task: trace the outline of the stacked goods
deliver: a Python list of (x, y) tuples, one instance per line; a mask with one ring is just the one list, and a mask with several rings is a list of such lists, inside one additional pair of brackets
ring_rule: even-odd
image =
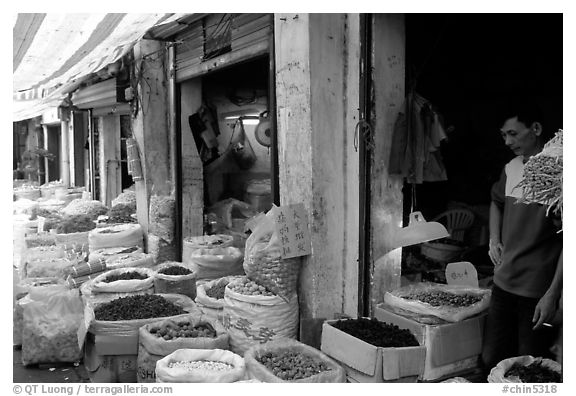
[(299, 312), (298, 299), (295, 293), (291, 299), (287, 301), (245, 277), (240, 277), (227, 284), (225, 289), (223, 315), (223, 322), (230, 336), (230, 347), (233, 352), (243, 355), (247, 349), (256, 344), (262, 344), (282, 337), (295, 338), (298, 331), (298, 316)]
[(321, 352), (314, 348), (294, 340), (282, 339), (264, 344), (254, 346), (247, 351), (244, 356), (249, 377), (264, 382), (332, 383), (341, 383), (346, 382), (345, 370), (333, 360)]
[(225, 329), (220, 323), (211, 320), (201, 315), (181, 315), (176, 319), (168, 319), (152, 323), (141, 327), (139, 331), (138, 370), (138, 382), (155, 382), (155, 369), (157, 361), (179, 349), (228, 349), (228, 335)]
[(111, 201), (112, 207), (114, 207), (118, 205), (122, 205), (128, 207), (132, 210), (132, 213), (135, 213), (137, 208), (136, 197), (136, 195), (134, 191), (126, 191), (120, 194), (116, 198)]
[(80, 360), (82, 355), (78, 343), (77, 332), (83, 317), (82, 303), (77, 290), (69, 290), (65, 285), (55, 285), (42, 288), (36, 288), (30, 291), (26, 302), (22, 302), (23, 308), (22, 363), (26, 365), (39, 363), (76, 362)]
[(106, 262), (98, 262), (94, 263), (88, 262), (82, 262), (75, 265), (71, 268), (71, 274), (70, 272), (71, 277), (76, 278), (101, 272), (106, 270)]
[(61, 212), (65, 215), (85, 215), (89, 217), (93, 221), (97, 219), (99, 215), (104, 215), (108, 213), (108, 208), (99, 201), (93, 200), (75, 199), (69, 203)]
[(539, 357), (534, 357), (527, 355), (506, 359), (498, 363), (490, 372), (488, 379), (488, 383), (562, 383), (562, 368), (560, 364), (552, 360)]
[(197, 286), (197, 293), (196, 302), (205, 315), (210, 318), (222, 322), (223, 320), (224, 298), (226, 286), (237, 277), (225, 277), (206, 282)]
[(60, 258), (56, 258), (36, 259), (27, 261), (24, 266), (22, 272), (22, 277), (27, 278), (42, 278), (53, 277), (65, 279), (70, 275), (73, 266), (77, 264), (77, 260), (71, 260), (65, 257)]
[(488, 308), (490, 299), (490, 290), (471, 287), (448, 285), (422, 282), (403, 287), (392, 292), (387, 292), (384, 297), (384, 302), (393, 308), (397, 308), (416, 313), (435, 316), (450, 322), (458, 322), (482, 312)]
[(385, 348), (394, 347), (401, 347), (418, 346), (419, 344), (414, 335), (408, 329), (400, 329), (398, 326), (379, 321), (374, 318), (369, 319), (365, 318), (338, 320), (330, 325), (340, 330), (372, 345)]
[(258, 223), (250, 236), (246, 242), (246, 248), (243, 266), (248, 278), (263, 286), (286, 300), (290, 299), (296, 294), (297, 290), (298, 275), (300, 268), (300, 258), (282, 259), (282, 246), (275, 228), (274, 215), (273, 211), (269, 211)]
[(184, 294), (195, 300), (197, 291), (196, 288), (196, 276), (190, 267), (178, 262), (166, 262), (159, 265), (155, 268), (156, 272), (154, 282), (155, 291), (159, 293), (167, 293)]
[(71, 249), (78, 252), (88, 252), (88, 232), (96, 227), (95, 224), (89, 215), (80, 214), (82, 215), (67, 215), (63, 217), (56, 227), (56, 238), (57, 244), (62, 245), (67, 249)]
[(190, 259), (193, 252), (199, 249), (224, 248), (227, 247), (232, 246), (233, 241), (233, 237), (229, 235), (219, 234), (214, 235), (209, 235), (194, 237), (189, 237), (183, 240), (182, 259), (184, 263), (189, 264), (191, 263)]
[(91, 230), (88, 236), (90, 251), (108, 248), (122, 247), (143, 246), (143, 232), (141, 226), (138, 224), (120, 224), (118, 225), (113, 225), (101, 228), (96, 228)]
[(245, 363), (243, 358), (229, 351), (220, 349), (179, 349), (163, 358), (158, 361), (156, 365), (156, 382), (185, 383), (231, 383), (244, 379), (245, 373)]
[(548, 207), (548, 212), (551, 211), (562, 219), (563, 215), (563, 131), (559, 129), (554, 138), (547, 143), (542, 151), (528, 160), (524, 166), (523, 175), (523, 179), (516, 187), (522, 189), (522, 195), (521, 202), (532, 203), (538, 203)]
[(242, 263), (243, 257), (242, 251), (235, 247), (230, 246), (225, 248), (219, 247), (214, 248), (198, 249), (192, 252), (189, 257), (190, 263), (196, 266), (196, 273), (197, 279), (203, 279), (212, 280), (226, 276), (239, 275), (244, 274)]

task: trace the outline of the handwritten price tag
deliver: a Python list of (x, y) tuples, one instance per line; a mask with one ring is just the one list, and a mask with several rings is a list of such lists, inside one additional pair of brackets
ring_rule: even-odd
[(282, 246), (282, 258), (289, 258), (309, 255), (311, 252), (311, 238), (308, 223), (308, 217), (303, 204), (296, 204), (277, 207), (273, 208), (274, 212), (275, 227)]
[(464, 286), (479, 287), (478, 282), (478, 276), (477, 271), (473, 265), (469, 262), (457, 262), (447, 264), (445, 273), (446, 277), (447, 284), (452, 285), (459, 285)]

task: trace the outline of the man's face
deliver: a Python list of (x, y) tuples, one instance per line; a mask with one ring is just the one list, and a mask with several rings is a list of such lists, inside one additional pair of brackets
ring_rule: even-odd
[(517, 116), (506, 120), (501, 129), (501, 134), (506, 144), (517, 156), (521, 155), (527, 158), (538, 153), (540, 148), (538, 142), (538, 136), (540, 133), (538, 128), (533, 128), (533, 126), (527, 126), (522, 122), (518, 121)]

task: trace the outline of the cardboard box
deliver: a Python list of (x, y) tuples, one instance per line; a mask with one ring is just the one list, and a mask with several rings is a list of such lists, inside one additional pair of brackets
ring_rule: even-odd
[(374, 316), (381, 321), (397, 325), (402, 328), (410, 329), (416, 337), (421, 345), (426, 347), (425, 369), (420, 378), (427, 381), (438, 379), (442, 377), (478, 367), (479, 358), (482, 348), (483, 332), (485, 323), (486, 313), (455, 323), (447, 322), (435, 317), (417, 314), (391, 307), (385, 304), (379, 304), (375, 310)]
[(137, 365), (138, 335), (122, 337), (120, 336), (101, 336), (88, 333), (85, 340), (84, 359), (84, 364), (91, 381), (97, 383), (137, 383)]
[(322, 327), (321, 351), (340, 362), (346, 370), (349, 382), (368, 382), (372, 383), (391, 382), (415, 382), (419, 375), (423, 374), (426, 350), (425, 346), (396, 348), (383, 348), (374, 346), (337, 329), (331, 325), (334, 321), (325, 321)]

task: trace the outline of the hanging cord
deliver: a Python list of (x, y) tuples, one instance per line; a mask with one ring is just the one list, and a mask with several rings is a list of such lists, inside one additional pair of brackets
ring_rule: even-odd
[(373, 135), (373, 130), (369, 122), (365, 120), (361, 120), (355, 125), (354, 140), (354, 147), (356, 152), (358, 151), (359, 143), (359, 134), (360, 128), (364, 128), (363, 135), (367, 150), (375, 150), (375, 145)]

